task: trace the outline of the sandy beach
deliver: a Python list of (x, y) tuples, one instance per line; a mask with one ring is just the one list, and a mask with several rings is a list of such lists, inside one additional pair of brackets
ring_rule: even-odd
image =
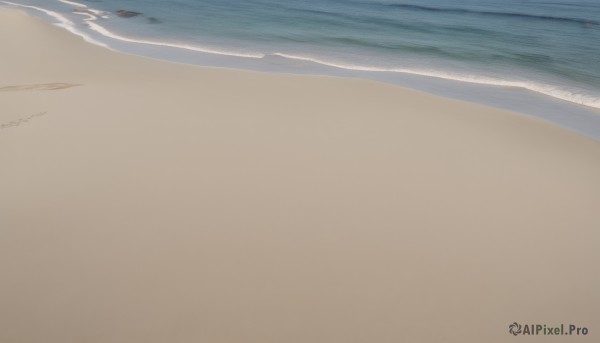
[(0, 22), (0, 343), (158, 342), (305, 343), (391, 342), (506, 342), (516, 339), (507, 331), (510, 323), (586, 326), (588, 336), (522, 337), (527, 342), (597, 342), (600, 328), (600, 143), (531, 117), (421, 93), (373, 81), (327, 77), (272, 74), (181, 65), (122, 54), (86, 42), (67, 31), (14, 10), (1, 9)]

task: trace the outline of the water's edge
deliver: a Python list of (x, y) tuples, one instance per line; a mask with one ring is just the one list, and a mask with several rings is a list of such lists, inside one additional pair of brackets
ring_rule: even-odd
[[(82, 37), (88, 42), (119, 52), (149, 58), (199, 66), (249, 70), (274, 73), (323, 75), (358, 78), (380, 81), (435, 95), (502, 109), (542, 119), (600, 142), (600, 109), (575, 104), (514, 85), (499, 86), (465, 80), (454, 80), (430, 75), (399, 71), (391, 73), (379, 70), (362, 70), (358, 68), (346, 68), (321, 61), (282, 54), (275, 54), (266, 56), (215, 51), (182, 44), (167, 44), (130, 38), (118, 35), (93, 22), (95, 15), (103, 14), (89, 12), (87, 22), (91, 31), (83, 33), (68, 19), (58, 13), (42, 8), (1, 0), (0, 7), (18, 8), (35, 17), (41, 18)], [(73, 2), (67, 2), (74, 6), (81, 5)]]

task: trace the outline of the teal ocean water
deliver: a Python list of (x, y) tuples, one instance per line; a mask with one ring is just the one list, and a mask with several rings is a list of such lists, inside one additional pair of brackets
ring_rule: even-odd
[(437, 94), (504, 108), (541, 117), (598, 139), (600, 135), (600, 1), (596, 0), (202, 0), (0, 0), (2, 6), (20, 7), (83, 36), (91, 42), (129, 53), (193, 64), (281, 72), (334, 75), (376, 79)]

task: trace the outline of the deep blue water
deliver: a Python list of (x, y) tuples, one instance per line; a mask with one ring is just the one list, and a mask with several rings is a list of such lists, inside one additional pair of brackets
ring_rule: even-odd
[[(244, 68), (267, 71), (354, 76), (382, 80), (438, 94), (496, 106), (542, 117), (596, 138), (600, 137), (600, 0), (242, 0), (80, 0), (76, 2), (53, 0), (11, 0), (12, 3), (37, 7), (28, 9), (96, 42), (121, 51), (176, 61), (201, 65)], [(142, 13), (129, 18), (118, 17), (116, 10), (127, 10)], [(38, 9), (53, 11), (45, 14)]]

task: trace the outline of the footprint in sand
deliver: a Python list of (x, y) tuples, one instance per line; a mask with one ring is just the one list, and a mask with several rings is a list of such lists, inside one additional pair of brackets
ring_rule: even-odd
[[(81, 84), (61, 83), (48, 83), (44, 84), (18, 85), (0, 87), (0, 92), (22, 91), (39, 90), (45, 91), (52, 90), (58, 90), (81, 86)], [(43, 111), (14, 121), (4, 123), (0, 123), (0, 130), (12, 127), (16, 127), (26, 123), (36, 117), (42, 116), (48, 112)]]
[(17, 120), (6, 123), (0, 124), (0, 130), (5, 129), (11, 127), (16, 127), (26, 123), (33, 119), (33, 118), (45, 115), (48, 112), (42, 112), (38, 113), (25, 117), (26, 118), (21, 118)]
[(23, 85), (19, 85), (0, 87), (0, 92), (18, 91), (39, 90), (57, 90), (75, 87), (82, 86), (81, 84), (59, 83), (48, 83), (46, 84), (39, 84)]

